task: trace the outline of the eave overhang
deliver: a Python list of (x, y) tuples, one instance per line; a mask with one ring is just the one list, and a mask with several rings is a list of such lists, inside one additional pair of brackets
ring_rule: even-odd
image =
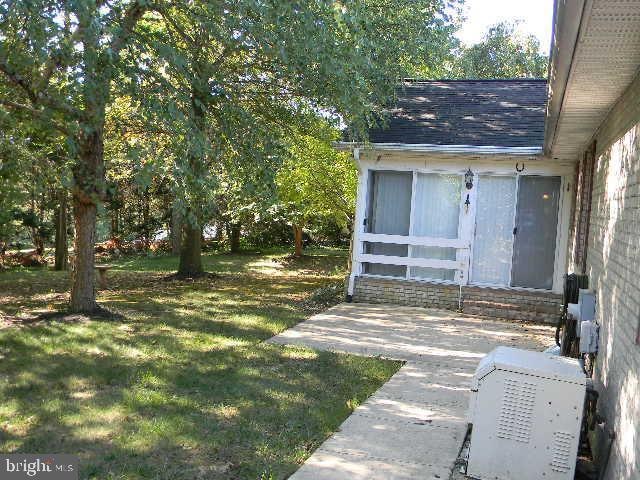
[(576, 160), (588, 146), (607, 114), (636, 77), (640, 63), (640, 1), (600, 0), (555, 0), (554, 23), (549, 76), (549, 97), (545, 130), (544, 152), (546, 156), (557, 159)]

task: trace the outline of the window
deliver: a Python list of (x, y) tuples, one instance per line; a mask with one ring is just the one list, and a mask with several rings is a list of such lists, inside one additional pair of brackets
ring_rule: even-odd
[[(373, 171), (370, 177), (368, 209), (366, 231), (370, 233), (408, 236), (410, 224), (410, 213), (412, 190), (412, 172), (382, 171)], [(404, 245), (379, 243), (368, 243), (365, 247), (365, 253), (389, 256), (407, 256), (408, 246)], [(385, 276), (406, 277), (406, 266), (367, 263), (363, 265), (365, 273)]]
[[(393, 171), (372, 171), (369, 178), (366, 233), (426, 237), (444, 239), (456, 239), (459, 235), (459, 222), (462, 185), (462, 176), (453, 174), (420, 173)], [(457, 252), (455, 248), (431, 246), (412, 246), (400, 243), (385, 243), (372, 241), (363, 243), (364, 254), (439, 260), (456, 260)], [(389, 265), (381, 263), (363, 263), (364, 273), (394, 277), (454, 281), (456, 271), (451, 269), (395, 265)], [(413, 197), (414, 211), (410, 211)], [(415, 176), (415, 192), (412, 191)]]
[(496, 176), (480, 175), (477, 184), (475, 235), (473, 250), (472, 273), (472, 281), (480, 284), (509, 285), (511, 273), (511, 263), (513, 252), (513, 231), (516, 197), (516, 176)]
[[(412, 235), (435, 238), (458, 239), (459, 229), (460, 206), (462, 187), (462, 177), (458, 175), (450, 175), (430, 173), (417, 173)], [(456, 248), (413, 246), (410, 249), (410, 257), (415, 258), (450, 260), (456, 260)], [(422, 267), (410, 267), (410, 277), (420, 279), (429, 279), (454, 281), (456, 270)]]

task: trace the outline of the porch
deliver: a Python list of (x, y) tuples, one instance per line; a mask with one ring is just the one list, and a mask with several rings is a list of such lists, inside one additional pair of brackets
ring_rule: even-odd
[(553, 162), (534, 156), (515, 152), (495, 154), (452, 154), (414, 150), (392, 151), (380, 146), (370, 149), (353, 151), (359, 167), (359, 180), (351, 273), (347, 292), (355, 302), (386, 303), (452, 309), (464, 308), (465, 313), (511, 319), (555, 322), (560, 304), (564, 273), (566, 269), (575, 166), (569, 163)]

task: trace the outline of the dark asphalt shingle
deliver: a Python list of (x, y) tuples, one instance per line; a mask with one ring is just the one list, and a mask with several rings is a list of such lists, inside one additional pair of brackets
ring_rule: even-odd
[(544, 126), (547, 95), (547, 80), (517, 79), (513, 80), (456, 80), (434, 81), (405, 81), (399, 91), (397, 104), (391, 110), (385, 127), (374, 129), (369, 132), (369, 141), (376, 143), (389, 143), (520, 147), (542, 146), (544, 137)]

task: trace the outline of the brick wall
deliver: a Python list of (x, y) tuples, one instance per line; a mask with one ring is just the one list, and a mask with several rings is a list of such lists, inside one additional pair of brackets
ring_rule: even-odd
[[(561, 304), (561, 296), (550, 293), (522, 291), (508, 289), (465, 286), (462, 291), (462, 303), (464, 313), (468, 314), (523, 321), (537, 321), (556, 324)], [(384, 303), (454, 310), (458, 310), (459, 290), (458, 286), (417, 281), (368, 277), (364, 276), (355, 278), (353, 301), (367, 303)]]
[(459, 292), (458, 287), (453, 285), (435, 284), (405, 280), (364, 277), (358, 276), (355, 280), (353, 300), (357, 302), (368, 303), (386, 303), (411, 306), (417, 306), (439, 308), (454, 310), (458, 308), (458, 298)]
[(638, 77), (612, 110), (600, 128), (596, 138), (597, 147), (590, 220), (590, 229), (586, 262), (591, 286), (597, 293), (597, 317), (601, 327), (600, 349), (595, 370), (596, 385), (600, 392), (600, 410), (616, 433), (607, 474), (607, 480), (634, 480), (640, 478), (640, 346), (636, 343), (640, 319), (640, 77)]

